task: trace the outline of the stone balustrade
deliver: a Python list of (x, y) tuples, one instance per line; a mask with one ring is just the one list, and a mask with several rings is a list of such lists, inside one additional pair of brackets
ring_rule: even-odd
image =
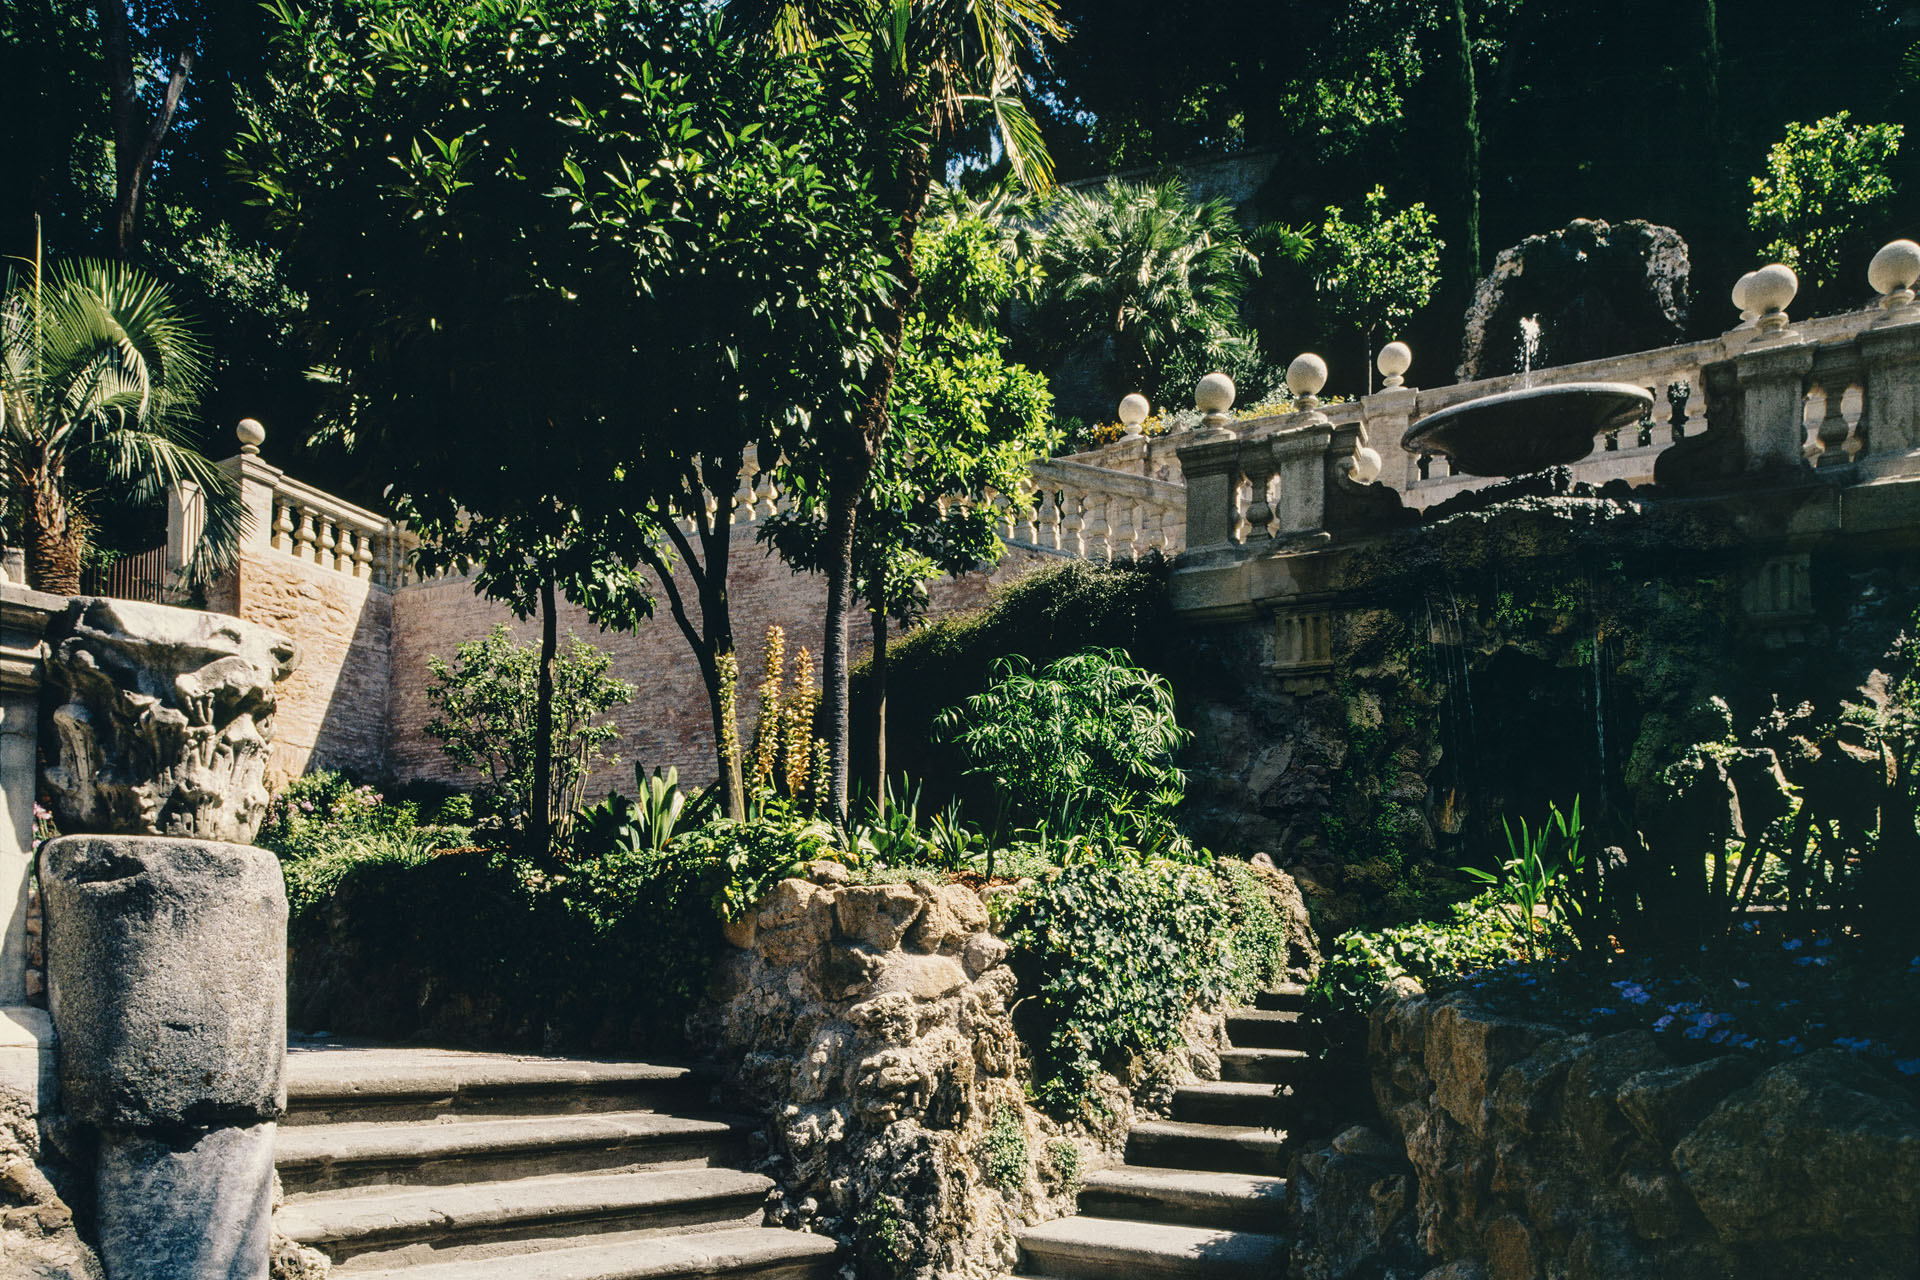
[(1011, 545), (1100, 561), (1135, 559), (1154, 551), (1171, 557), (1185, 547), (1185, 493), (1181, 485), (1068, 460), (1047, 460), (1033, 466), (1033, 502), (1030, 509), (1016, 514), (1010, 510), (1001, 535)]
[(1175, 437), (1186, 483), (1188, 550), (1194, 554), (1260, 554), (1286, 544), (1382, 529), (1417, 518), (1418, 510), (1493, 481), (1449, 472), (1445, 457), (1402, 448), (1407, 428), (1439, 410), (1499, 393), (1571, 382), (1613, 382), (1648, 388), (1655, 408), (1643, 422), (1597, 437), (1593, 454), (1572, 466), (1574, 480), (1599, 485), (1614, 480), (1695, 489), (1762, 473), (1774, 481), (1797, 474), (1838, 483), (1863, 483), (1920, 472), (1920, 307), (1913, 298), (1920, 248), (1902, 240), (1883, 250), (1870, 274), (1880, 299), (1861, 311), (1795, 322), (1786, 313), (1798, 285), (1785, 267), (1768, 267), (1743, 279), (1735, 297), (1745, 312), (1741, 325), (1716, 339), (1428, 390), (1403, 386), (1412, 353), (1396, 342), (1380, 355), (1387, 385), (1355, 402), (1322, 408), (1316, 396), (1326, 374), (1317, 356), (1302, 356), (1288, 378), (1297, 398), (1292, 413), (1240, 420), (1231, 417), (1233, 386), (1220, 374), (1204, 379), (1195, 403), (1207, 416), (1200, 427)]

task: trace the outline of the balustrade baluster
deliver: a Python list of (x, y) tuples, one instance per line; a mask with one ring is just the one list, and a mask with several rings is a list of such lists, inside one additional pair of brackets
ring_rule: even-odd
[(361, 531), (354, 536), (352, 574), (357, 578), (372, 580), (372, 561), (371, 536)]
[(295, 535), (294, 552), (295, 558), (304, 561), (310, 561), (315, 558), (314, 545), (317, 536), (314, 511), (302, 506), (299, 510), (299, 524)]
[(1112, 559), (1108, 513), (1111, 501), (1107, 495), (1098, 492), (1088, 495), (1086, 504), (1087, 514), (1083, 535), (1086, 558), (1104, 561)]
[(1062, 516), (1060, 521), (1058, 550), (1076, 557), (1084, 557), (1084, 545), (1081, 537), (1084, 526), (1082, 510), (1084, 500), (1082, 494), (1062, 492)]
[(274, 517), (271, 529), (270, 545), (274, 550), (286, 553), (293, 553), (293, 534), (295, 526), (290, 504), (283, 500), (274, 500)]

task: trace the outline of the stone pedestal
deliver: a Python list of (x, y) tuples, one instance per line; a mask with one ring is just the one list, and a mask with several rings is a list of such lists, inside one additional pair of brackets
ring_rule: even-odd
[(271, 1227), (274, 1123), (249, 1127), (212, 1129), (195, 1140), (177, 1144), (149, 1136), (102, 1135), (96, 1168), (99, 1254), (110, 1280), (266, 1280)]
[(45, 1010), (28, 1006), (26, 991), (28, 885), (33, 853), (33, 817), (44, 649), (42, 637), (49, 619), (65, 610), (67, 600), (11, 584), (0, 586), (0, 1087), (25, 1097), (31, 1113), (43, 1114), (52, 1103), (54, 1075), (53, 1028)]

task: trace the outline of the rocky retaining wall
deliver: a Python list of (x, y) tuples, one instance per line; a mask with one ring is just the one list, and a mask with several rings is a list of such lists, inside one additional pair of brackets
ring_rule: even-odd
[(1368, 1053), (1381, 1128), (1353, 1127), (1294, 1161), (1289, 1208), (1293, 1280), (1416, 1280), (1688, 1280), (1847, 1276), (1851, 1280), (1892, 1280), (1920, 1275), (1920, 1112), (1911, 1093), (1869, 1064), (1837, 1049), (1768, 1067), (1741, 1054), (1679, 1062), (1644, 1030), (1598, 1036), (1497, 1016), (1454, 996), (1434, 1000), (1416, 995), (1381, 1005), (1372, 1018)]
[(1026, 1105), (1024, 1061), (1009, 1009), (1016, 999), (1016, 981), (982, 895), (963, 885), (908, 884), (850, 885), (838, 864), (821, 863), (812, 880), (784, 880), (744, 919), (728, 928), (731, 949), (716, 968), (711, 1002), (696, 1019), (696, 1032), (732, 1070), (724, 1088), (729, 1105), (764, 1121), (767, 1143), (760, 1166), (781, 1186), (771, 1219), (832, 1234), (851, 1246), (863, 1276), (984, 1280), (1013, 1270), (1017, 1226), (1071, 1212), (1078, 1170), (1118, 1142), (1139, 1106), (1170, 1097), (1172, 1083), (1218, 1072), (1221, 1014), (1200, 1010), (1189, 1020), (1190, 1047), (1100, 1082), (1101, 1129), (1064, 1128)]

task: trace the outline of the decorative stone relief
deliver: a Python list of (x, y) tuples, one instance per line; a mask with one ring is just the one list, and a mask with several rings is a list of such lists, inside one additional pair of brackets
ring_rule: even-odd
[(251, 843), (269, 800), (263, 782), (276, 706), (275, 684), (288, 675), (296, 663), (294, 644), (280, 633), (220, 614), (101, 598), (78, 598), (48, 627), (45, 730), (46, 782), (58, 824), (66, 832), (163, 835)]

